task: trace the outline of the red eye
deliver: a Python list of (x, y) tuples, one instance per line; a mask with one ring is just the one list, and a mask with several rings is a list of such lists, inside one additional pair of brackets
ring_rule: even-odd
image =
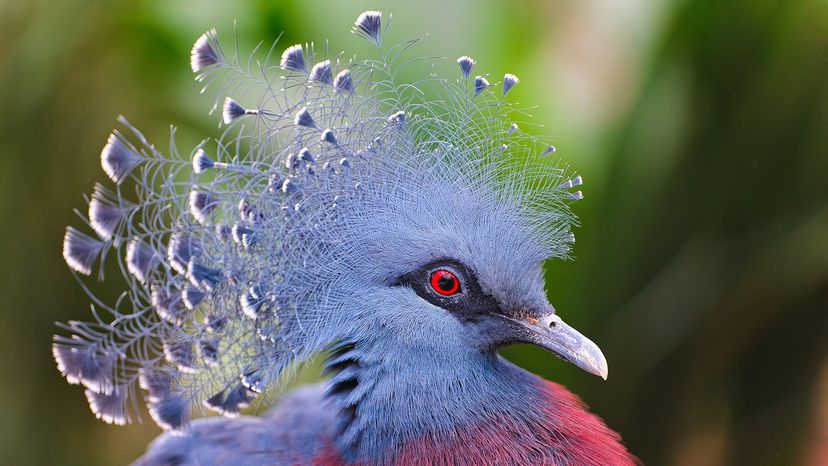
[(436, 270), (431, 277), (431, 285), (434, 291), (441, 295), (448, 296), (452, 295), (458, 292), (460, 285), (459, 281), (455, 274), (446, 270)]

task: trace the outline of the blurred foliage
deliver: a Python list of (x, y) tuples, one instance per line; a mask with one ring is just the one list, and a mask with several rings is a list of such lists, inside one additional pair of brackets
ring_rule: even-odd
[(576, 391), (617, 430), (647, 465), (828, 465), (828, 53), (828, 5), (825, 1), (733, 0), (599, 2), (595, 0), (542, 1), (474, 0), (450, 2), (194, 1), (3, 0), (0, 4), (0, 220), (0, 297), (0, 348), (4, 354), (0, 389), (0, 463), (20, 465), (64, 465), (125, 464), (139, 455), (158, 430), (149, 425), (116, 428), (94, 420), (78, 388), (69, 386), (57, 375), (48, 346), (54, 322), (86, 317), (88, 301), (60, 259), (63, 226), (76, 221), (70, 209), (83, 207), (82, 196), (102, 175), (96, 158), (120, 111), (163, 147), (170, 121), (179, 125), (182, 146), (215, 132), (214, 120), (203, 117), (211, 102), (200, 97), (187, 65), (190, 44), (202, 31), (215, 26), (225, 38), (232, 35), (234, 18), (243, 50), (285, 31), (284, 44), (309, 39), (335, 50), (359, 47), (348, 33), (352, 19), (365, 8), (379, 8), (394, 14), (392, 34), (397, 41), (430, 32), (416, 53), (450, 57), (468, 53), (478, 59), (478, 69), (499, 77), (506, 70), (523, 78), (514, 93), (525, 105), (538, 106), (534, 120), (557, 139), (560, 154), (587, 179), (587, 198), (576, 208), (584, 226), (578, 233), (577, 261), (549, 264), (549, 296), (563, 316), (601, 345), (612, 367), (608, 383), (599, 382), (533, 348), (509, 348), (505, 353), (520, 364)]

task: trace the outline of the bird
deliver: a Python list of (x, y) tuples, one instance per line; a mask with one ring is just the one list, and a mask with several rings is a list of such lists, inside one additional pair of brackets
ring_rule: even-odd
[[(422, 37), (387, 46), (390, 19), (377, 10), (360, 13), (351, 31), (368, 45), (368, 58), (319, 53), (311, 43), (254, 50), (249, 57), (225, 52), (214, 29), (197, 38), (189, 63), (204, 91), (214, 96), (221, 134), (180, 152), (173, 127), (168, 151), (161, 151), (123, 116), (101, 151), (101, 166), (112, 183), (96, 183), (80, 228), (66, 227), (62, 256), (92, 299), (92, 319), (62, 323), (51, 347), (59, 371), (70, 384), (80, 385), (96, 418), (121, 426), (147, 415), (164, 430), (135, 465), (618, 465), (639, 464), (619, 437), (573, 393), (504, 359), (498, 349), (511, 344), (532, 344), (606, 380), (607, 362), (598, 346), (562, 320), (547, 298), (544, 261), (570, 259), (577, 219), (571, 205), (582, 198), (582, 178), (570, 170), (547, 141), (520, 128), (530, 116), (509, 98), (520, 79), (509, 72), (499, 81), (487, 73), (475, 75), (476, 59), (460, 55), (449, 78), (437, 73), (439, 66), (413, 54)], [(110, 258), (126, 289), (112, 303), (96, 296), (83, 278), (96, 272), (101, 281)], [(323, 361), (325, 381), (281, 394), (299, 371), (315, 360)]]

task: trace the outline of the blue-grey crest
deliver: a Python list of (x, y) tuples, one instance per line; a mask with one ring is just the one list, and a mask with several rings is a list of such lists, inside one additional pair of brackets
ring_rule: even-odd
[[(556, 149), (517, 126), (529, 117), (507, 98), (520, 80), (510, 73), (499, 79), (481, 73), (475, 60), (465, 55), (456, 60), (459, 70), (447, 78), (433, 74), (422, 58), (409, 56), (418, 39), (385, 48), (382, 14), (367, 11), (357, 21), (353, 31), (376, 45), (374, 56), (363, 60), (319, 55), (312, 44), (297, 44), (283, 49), (256, 50), (251, 58), (224, 53), (214, 29), (201, 36), (192, 49), (191, 67), (204, 87), (215, 94), (223, 131), (182, 154), (173, 140), (164, 152), (122, 118), (101, 152), (101, 164), (112, 183), (95, 184), (81, 228), (67, 227), (62, 252), (71, 269), (80, 275), (102, 274), (104, 261), (117, 261), (126, 289), (115, 302), (103, 302), (92, 293), (93, 317), (90, 322), (70, 321), (54, 339), (53, 352), (60, 371), (70, 383), (82, 385), (94, 413), (108, 423), (123, 424), (138, 418), (137, 402), (145, 402), (153, 419), (166, 430), (183, 429), (192, 417), (206, 409), (233, 417), (268, 389), (281, 386), (309, 357), (358, 342), (376, 354), (407, 354), (421, 363), (418, 353), (459, 355), (535, 338), (479, 325), (474, 342), (461, 327), (464, 321), (481, 321), (478, 313), (442, 304), (440, 295), (427, 298), (407, 277), (440, 265), (431, 278), (434, 291), (447, 296), (465, 287), (474, 288), (494, 307), (512, 312), (499, 317), (519, 333), (534, 325), (560, 329), (559, 338), (535, 342), (589, 371), (606, 377), (606, 364), (598, 348), (561, 321), (546, 300), (542, 264), (547, 258), (566, 258), (574, 241), (571, 203), (581, 198), (581, 179), (550, 155)], [(402, 83), (399, 77), (420, 72), (421, 80)]]

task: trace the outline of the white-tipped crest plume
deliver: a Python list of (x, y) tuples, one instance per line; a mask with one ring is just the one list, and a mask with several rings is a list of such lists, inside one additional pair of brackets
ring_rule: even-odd
[(360, 61), (314, 56), (313, 44), (286, 47), (277, 66), (271, 59), (279, 56), (276, 44), (260, 61), (225, 56), (213, 29), (200, 37), (192, 48), (191, 65), (199, 81), (216, 92), (225, 129), (218, 139), (200, 144), (187, 157), (180, 154), (173, 140), (165, 156), (122, 117), (125, 132), (113, 131), (101, 155), (102, 168), (115, 184), (111, 191), (97, 184), (89, 202), (90, 234), (68, 227), (62, 252), (72, 271), (88, 276), (111, 248), (118, 259), (127, 291), (111, 306), (94, 297), (94, 321), (60, 324), (69, 335), (54, 337), (53, 353), (60, 369), (70, 383), (83, 385), (93, 412), (108, 423), (122, 424), (138, 418), (139, 387), (153, 419), (165, 429), (182, 429), (198, 408), (235, 416), (266, 389), (279, 386), (299, 364), (348, 335), (354, 335), (370, 316), (350, 312), (355, 289), (389, 282), (383, 260), (406, 228), (427, 228), (416, 216), (418, 212), (435, 212), (454, 222), (470, 222), (459, 210), (468, 205), (477, 225), (505, 221), (517, 236), (536, 243), (532, 258), (566, 257), (574, 238), (569, 203), (582, 195), (568, 190), (581, 184), (580, 176), (567, 180), (565, 170), (542, 158), (555, 149), (520, 131), (511, 118), (519, 113), (503, 97), (519, 80), (508, 73), (498, 93), (484, 76), (468, 79), (477, 62), (467, 55), (458, 58), (455, 78), (443, 79), (421, 68), (422, 79), (410, 84), (395, 81), (402, 71), (415, 74), (423, 59), (403, 58), (416, 40), (385, 49), (381, 46), (387, 27), (380, 12), (368, 11), (359, 16), (352, 30), (376, 45), (379, 57)]

